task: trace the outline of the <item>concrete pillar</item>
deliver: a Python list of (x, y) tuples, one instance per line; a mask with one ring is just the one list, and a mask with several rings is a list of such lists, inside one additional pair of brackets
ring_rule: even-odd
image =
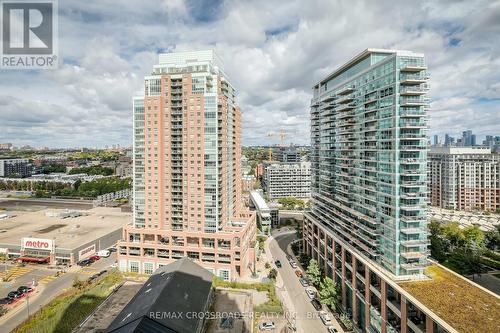
[(408, 332), (407, 323), (407, 305), (406, 298), (403, 296), (401, 296), (400, 306), (401, 308), (401, 333), (406, 333)]
[(335, 283), (335, 275), (336, 259), (337, 261), (335, 254), (335, 250), (336, 244), (334, 240), (332, 238), (332, 269), (333, 275), (332, 273), (332, 278), (334, 281)]
[(356, 281), (357, 283), (356, 270), (357, 262), (355, 256), (351, 254), (352, 264), (351, 262), (352, 270), (352, 277), (351, 281), (352, 289), (352, 307), (353, 321), (356, 326), (357, 323), (358, 310), (357, 305), (357, 296), (356, 294), (357, 288)]
[(328, 237), (325, 231), (324, 236), (325, 245), (324, 254), (325, 260), (324, 264), (324, 268), (325, 276), (329, 275), (328, 274), (327, 271), (328, 273)]
[(370, 272), (369, 268), (365, 265), (365, 316), (365, 329), (367, 332), (370, 325), (370, 276)]
[(387, 311), (387, 287), (386, 283), (382, 278), (381, 280), (381, 318), (382, 316), (381, 325), (381, 333), (386, 333)]
[(426, 328), (425, 333), (433, 333), (434, 331), (434, 323), (432, 319), (429, 315), (426, 315), (426, 322), (425, 324)]
[(341, 249), (341, 259), (342, 267), (341, 265), (342, 279), (341, 291), (342, 297), (342, 305), (345, 309), (346, 307), (346, 292), (345, 279), (346, 275), (345, 258), (345, 249), (343, 246)]

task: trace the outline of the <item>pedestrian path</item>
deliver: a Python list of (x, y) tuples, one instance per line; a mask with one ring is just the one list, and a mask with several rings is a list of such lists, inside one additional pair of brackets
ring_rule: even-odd
[(8, 278), (12, 280), (24, 275), (34, 270), (33, 268), (29, 267), (13, 267), (5, 271), (0, 273), (0, 279), (2, 280), (7, 277)]
[(54, 280), (58, 278), (59, 277), (57, 277), (53, 275), (51, 276), (47, 276), (38, 281), (39, 284), (47, 284)]

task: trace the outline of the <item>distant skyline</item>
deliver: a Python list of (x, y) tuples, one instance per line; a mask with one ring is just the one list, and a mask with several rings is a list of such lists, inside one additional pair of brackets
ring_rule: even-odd
[(500, 45), (497, 40), (500, 33), (500, 1), (473, 1), (342, 1), (312, 0), (305, 3), (299, 0), (218, 1), (171, 0), (165, 1), (123, 1), (118, 11), (114, 0), (88, 1), (65, 0), (59, 2), (59, 50), (63, 63), (55, 71), (0, 71), (0, 142), (11, 142), (18, 146), (26, 145), (56, 147), (102, 147), (113, 144), (132, 145), (132, 95), (141, 88), (143, 79), (162, 52), (212, 48), (218, 51), (225, 64), (227, 74), (239, 90), (237, 99), (243, 110), (243, 145), (279, 144), (279, 138), (268, 139), (265, 134), (282, 130), (287, 132), (286, 143), (309, 144), (309, 107), (312, 85), (352, 56), (367, 48), (407, 49), (425, 54), (431, 76), (430, 136), (437, 134), (442, 138), (446, 132), (458, 138), (465, 129), (473, 130), (481, 143), (485, 135), (500, 135)]

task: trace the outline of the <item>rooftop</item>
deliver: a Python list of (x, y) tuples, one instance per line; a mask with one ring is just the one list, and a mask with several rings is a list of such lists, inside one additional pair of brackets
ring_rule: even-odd
[[(145, 283), (139, 291), (114, 320), (108, 328), (107, 332), (123, 333), (142, 332), (165, 332), (188, 333), (201, 332), (201, 326), (203, 322), (198, 316), (192, 315), (207, 311), (211, 293), (213, 276), (210, 272), (187, 258), (183, 258), (158, 269)], [(183, 315), (175, 317), (170, 315), (179, 313)]]
[(0, 244), (5, 244), (20, 245), (22, 237), (29, 237), (49, 239), (54, 240), (57, 247), (64, 249), (73, 249), (91, 240), (96, 239), (122, 227), (131, 221), (131, 214), (121, 212), (120, 208), (98, 207), (81, 212), (82, 216), (62, 218), (68, 210), (46, 209), (34, 212), (16, 211), (8, 214), (17, 216), (0, 220)]
[(486, 291), (462, 277), (443, 268), (437, 265), (433, 265), (426, 268), (426, 274), (432, 279), (428, 280), (408, 282), (400, 282), (399, 285), (456, 330), (460, 332), (500, 332), (500, 301), (500, 297)]

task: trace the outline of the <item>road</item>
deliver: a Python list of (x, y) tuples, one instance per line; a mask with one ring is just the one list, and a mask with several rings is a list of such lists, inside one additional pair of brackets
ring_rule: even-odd
[[(282, 268), (277, 269), (283, 282), (283, 288), (278, 288), (278, 290), (283, 290), (289, 295), (288, 300), (290, 300), (293, 308), (288, 310), (297, 315), (296, 324), (298, 332), (307, 333), (316, 333), (327, 332), (327, 328), (318, 317), (318, 313), (311, 304), (311, 301), (305, 292), (305, 288), (299, 283), (299, 280), (295, 274), (295, 269), (292, 268), (286, 258), (287, 252), (287, 247), (292, 241), (296, 239), (295, 231), (287, 231), (274, 234), (269, 246), (271, 254), (274, 259), (282, 261)], [(339, 332), (344, 332), (339, 325), (332, 316), (332, 324), (336, 327)]]
[[(34, 294), (28, 298), (30, 299), (25, 299), (7, 314), (4, 318), (0, 318), (1, 332), (10, 332), (25, 320), (28, 318), (28, 301), (29, 303), (29, 313), (32, 314), (50, 301), (65, 289), (71, 287), (75, 278), (86, 279), (95, 273), (108, 268), (116, 261), (116, 253), (112, 253), (110, 257), (101, 259), (90, 266), (75, 271), (71, 271), (51, 281), (45, 285), (39, 285), (40, 290), (38, 294)], [(53, 270), (53, 274), (55, 274), (56, 270)]]

